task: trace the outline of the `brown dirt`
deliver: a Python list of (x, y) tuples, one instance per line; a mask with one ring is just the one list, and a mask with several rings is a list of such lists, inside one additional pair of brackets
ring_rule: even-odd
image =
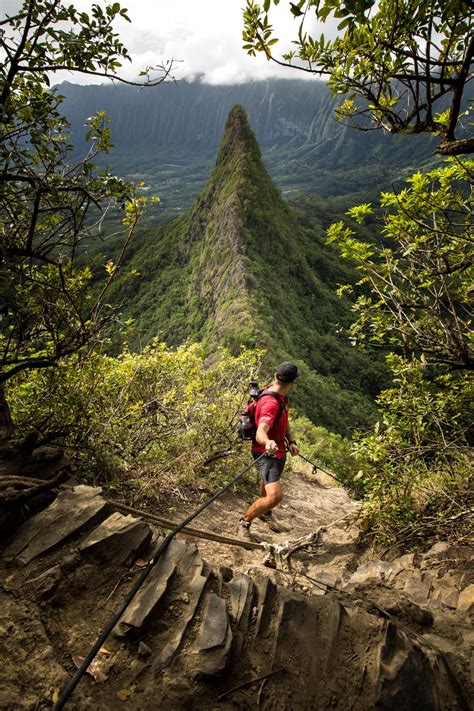
[[(73, 709), (169, 709), (282, 709), (347, 709), (369, 711), (372, 697), (363, 694), (373, 661), (361, 662), (375, 648), (382, 629), (392, 620), (398, 632), (420, 642), (429, 657), (430, 646), (441, 651), (460, 697), (454, 702), (441, 694), (445, 705), (417, 706), (439, 710), (468, 708), (472, 687), (474, 632), (469, 614), (435, 601), (423, 605), (406, 595), (406, 580), (421, 571), (434, 578), (461, 571), (463, 588), (472, 582), (472, 557), (467, 547), (450, 548), (441, 555), (415, 561), (390, 582), (371, 577), (351, 585), (351, 576), (361, 563), (369, 563), (377, 554), (360, 546), (357, 519), (359, 507), (342, 488), (325, 488), (296, 473), (287, 473), (284, 482), (285, 499), (275, 513), (285, 532), (276, 534), (259, 520), (251, 526), (254, 537), (280, 545), (326, 527), (317, 544), (295, 552), (289, 564), (277, 558), (277, 570), (264, 566), (264, 554), (192, 538), (205, 561), (215, 571), (251, 574), (254, 579), (265, 575), (290, 596), (278, 614), (272, 613), (266, 635), (254, 639), (249, 649), (246, 631), (241, 654), (233, 653), (230, 672), (216, 678), (209, 687), (190, 673), (191, 644), (203, 619), (203, 601), (199, 603), (179, 655), (170, 667), (158, 671), (152, 664), (161, 637), (180, 616), (182, 604), (179, 580), (166, 592), (160, 607), (161, 613), (138, 639), (125, 641), (110, 636), (91, 671), (82, 680), (66, 708)], [(0, 710), (48, 709), (140, 573), (140, 564), (127, 568), (86, 560), (75, 551), (74, 541), (67, 541), (53, 551), (23, 567), (0, 560), (0, 657), (3, 681), (0, 690)], [(351, 610), (330, 655), (336, 668), (327, 667), (327, 689), (318, 686), (319, 702), (305, 696), (305, 684), (283, 671), (266, 680), (218, 700), (219, 695), (249, 676), (266, 669), (269, 656), (303, 668), (325, 616), (342, 603), (341, 610)], [(225, 535), (235, 536), (239, 517), (249, 503), (237, 490), (229, 492), (191, 524)], [(209, 578), (208, 592), (229, 597), (219, 572)], [(162, 508), (161, 515), (181, 518), (194, 504), (189, 503), (174, 512), (180, 502), (174, 502)], [(298, 598), (291, 602), (293, 591), (301, 592), (309, 607), (302, 609)], [(354, 693), (354, 663), (360, 675), (360, 691)], [(359, 617), (365, 620), (358, 637), (353, 626)], [(298, 630), (291, 623), (303, 615)], [(314, 617), (308, 617), (307, 609), (314, 609)], [(315, 680), (321, 671), (314, 667)], [(397, 708), (389, 704), (379, 708)]]

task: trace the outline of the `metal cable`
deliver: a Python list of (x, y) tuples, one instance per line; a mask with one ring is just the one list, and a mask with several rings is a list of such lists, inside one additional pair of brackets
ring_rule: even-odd
[(323, 468), (323, 467), (318, 464), (316, 464), (302, 455), (303, 454), (298, 453), (298, 456), (308, 463), (313, 466), (314, 469), (319, 469), (326, 474), (340, 483), (344, 486), (350, 485), (351, 481), (350, 479), (348, 482), (343, 481), (334, 474), (329, 472)]
[(90, 651), (64, 689), (53, 709), (57, 710), (62, 709), (73, 692), (80, 680), (134, 597), (173, 538), (180, 531), (226, 491), (239, 480), (263, 457), (268, 455), (264, 452), (226, 485), (175, 527), (163, 540), (156, 549), (150, 561), (129, 592), (119, 609), (109, 621), (97, 639)]

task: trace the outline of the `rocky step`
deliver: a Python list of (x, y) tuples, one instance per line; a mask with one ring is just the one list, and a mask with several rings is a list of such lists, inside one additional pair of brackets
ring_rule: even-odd
[(444, 557), (449, 555), (450, 546), (446, 543), (437, 543), (423, 555), (419, 554), (416, 561), (414, 553), (406, 554), (391, 561), (378, 560), (363, 564), (343, 583), (346, 590), (361, 589), (371, 584), (380, 583), (401, 591), (412, 601), (429, 609), (447, 608), (464, 612), (474, 611), (474, 574), (472, 563), (463, 570), (457, 571), (447, 569), (444, 574), (439, 572)]
[[(335, 594), (308, 596), (274, 585), (268, 578), (209, 569), (194, 543), (174, 538), (133, 600), (71, 699), (69, 708), (111, 709), (119, 698), (124, 709), (148, 708), (261, 709), (347, 709), (462, 710), (470, 708), (442, 653), (391, 621), (345, 598), (343, 603)], [(151, 531), (145, 522), (112, 513), (96, 488), (78, 487), (62, 494), (45, 510), (26, 522), (12, 537), (3, 552), (1, 564), (5, 571), (3, 593), (9, 602), (9, 614), (13, 616), (16, 604), (24, 616), (27, 602), (36, 627), (45, 629), (40, 636), (41, 658), (55, 658), (54, 683), (47, 677), (47, 669), (9, 665), (9, 658), (1, 659), (7, 681), (0, 694), (0, 708), (30, 708), (33, 696), (37, 705), (51, 699), (86, 653), (141, 569), (124, 565), (140, 553), (149, 556)], [(0, 626), (0, 649), (13, 650), (11, 632)], [(28, 674), (28, 706), (22, 702), (23, 673)], [(35, 648), (35, 639), (28, 640), (28, 626), (22, 630), (22, 643)]]
[(50, 506), (25, 522), (16, 533), (12, 541), (3, 554), (8, 559), (14, 559), (21, 564), (27, 564), (39, 556), (48, 552), (66, 540), (100, 523), (111, 512), (111, 508), (101, 495), (101, 489), (84, 486), (77, 486), (73, 489), (64, 491), (60, 493)]

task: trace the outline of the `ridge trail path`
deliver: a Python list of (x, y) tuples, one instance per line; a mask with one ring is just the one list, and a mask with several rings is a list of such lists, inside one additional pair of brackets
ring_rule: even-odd
[[(259, 519), (253, 520), (251, 528), (252, 539), (258, 542), (265, 541), (284, 547), (288, 541), (294, 541), (320, 531), (317, 542), (304, 547), (290, 558), (291, 571), (303, 573), (332, 586), (354, 567), (354, 561), (361, 554), (357, 543), (360, 531), (357, 525), (360, 504), (351, 499), (345, 489), (338, 485), (334, 487), (334, 480), (323, 473), (313, 476), (307, 471), (306, 475), (287, 469), (282, 478), (283, 502), (274, 509), (273, 515), (281, 529), (280, 533), (273, 532), (267, 524)], [(213, 564), (227, 565), (235, 571), (260, 573), (269, 576), (276, 584), (286, 586), (290, 583), (306, 589), (311, 588), (314, 593), (323, 592), (320, 586), (314, 586), (299, 576), (295, 582), (294, 575), (288, 575), (289, 567), (284, 560), (277, 560), (277, 571), (264, 565), (265, 552), (249, 551), (202, 540), (198, 544), (204, 558)], [(245, 500), (235, 492), (228, 492), (195, 520), (197, 526), (231, 537), (236, 537), (239, 518), (258, 495), (257, 477), (255, 473), (255, 495)]]
[[(253, 536), (274, 545), (273, 569), (265, 564), (266, 551), (245, 549), (180, 534), (173, 539), (130, 604), (65, 706), (72, 711), (159, 711), (255, 711), (376, 711), (469, 711), (472, 707), (474, 656), (474, 574), (471, 548), (438, 543), (424, 553), (409, 552), (392, 560), (377, 560), (374, 551), (361, 548), (357, 520), (360, 505), (329, 478), (287, 471), (283, 477), (284, 500), (274, 513), (284, 531), (275, 534), (262, 520), (251, 525)], [(98, 488), (79, 485), (59, 492), (52, 502), (10, 533), (0, 546), (0, 663), (2, 667), (1, 711), (40, 711), (53, 708), (61, 692), (138, 577), (164, 531), (135, 516), (119, 513)], [(238, 519), (249, 503), (236, 491), (230, 490), (192, 522), (192, 526), (236, 538)], [(171, 515), (170, 501), (162, 500), (161, 515)], [(172, 518), (182, 520), (187, 512), (180, 509)], [(197, 504), (187, 502), (188, 514)], [(295, 549), (289, 560), (284, 554)]]

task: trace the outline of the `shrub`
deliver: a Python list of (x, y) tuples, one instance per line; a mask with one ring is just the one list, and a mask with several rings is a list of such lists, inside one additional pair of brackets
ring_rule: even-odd
[(20, 434), (31, 428), (32, 423), (42, 432), (54, 436), (74, 458), (84, 475), (96, 482), (117, 486), (130, 485), (138, 492), (153, 491), (156, 485), (165, 481), (181, 482), (192, 480), (210, 462), (222, 460), (236, 445), (235, 427), (248, 383), (258, 371), (261, 353), (245, 350), (233, 357), (223, 349), (217, 350), (210, 359), (200, 346), (187, 344), (174, 349), (155, 341), (140, 354), (125, 351), (116, 358), (96, 353), (63, 359), (56, 368), (17, 377), (9, 388), (13, 414)]
[(469, 518), (472, 498), (472, 450), (470, 446), (470, 404), (472, 400), (472, 380), (463, 373), (447, 372), (446, 368), (429, 366), (424, 358), (407, 358), (391, 355), (388, 359), (394, 378), (394, 387), (383, 392), (378, 398), (381, 409), (381, 418), (373, 432), (360, 438), (354, 445), (354, 453), (360, 461), (363, 472), (360, 476), (366, 495), (365, 513), (367, 527), (371, 527), (380, 539), (395, 540), (401, 533), (408, 538), (422, 537), (428, 534), (446, 535), (456, 526)]

